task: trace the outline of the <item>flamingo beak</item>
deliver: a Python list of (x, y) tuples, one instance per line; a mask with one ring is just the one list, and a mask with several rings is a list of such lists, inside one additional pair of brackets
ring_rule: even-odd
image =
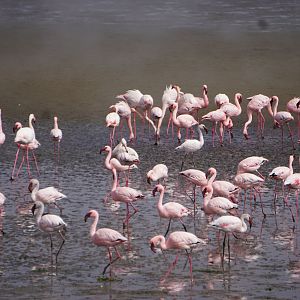
[(147, 183), (150, 184), (151, 184), (151, 180), (149, 176), (147, 179)]
[(206, 191), (207, 193), (207, 188), (204, 188), (202, 191), (202, 195), (204, 198)]
[(155, 247), (154, 243), (151, 243), (151, 247), (150, 247), (152, 251), (152, 252), (156, 253), (157, 251)]
[(298, 103), (296, 105), (297, 109), (299, 109), (300, 103), (300, 101), (298, 101)]
[(31, 210), (33, 215), (34, 215), (34, 213), (36, 208), (36, 204), (34, 204)]
[(89, 213), (86, 214), (84, 218), (84, 221), (87, 222), (87, 220), (91, 215), (90, 211)]
[(155, 187), (152, 192), (153, 197), (155, 197), (156, 193), (158, 190), (158, 189), (159, 188)]
[(208, 134), (208, 130), (206, 126), (203, 125), (203, 128), (206, 134)]
[(28, 186), (28, 189), (30, 193), (32, 192), (33, 188), (32, 189), (32, 184), (31, 182)]
[(104, 152), (106, 150), (105, 147), (103, 148), (101, 148), (99, 153), (102, 154), (102, 152)]

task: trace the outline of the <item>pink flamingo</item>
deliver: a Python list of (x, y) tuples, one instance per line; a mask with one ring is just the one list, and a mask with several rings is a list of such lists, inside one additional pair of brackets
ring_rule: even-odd
[(294, 158), (294, 155), (290, 155), (289, 158), (289, 167), (284, 166), (280, 166), (273, 169), (269, 174), (269, 176), (270, 178), (275, 180), (274, 195), (274, 210), (276, 215), (276, 208), (277, 190), (277, 182), (280, 181), (282, 182), (282, 192), (284, 195), (284, 182), (287, 178), (289, 176), (292, 174), (293, 174), (293, 166), (292, 166)]
[(189, 215), (189, 213), (188, 209), (179, 203), (175, 202), (168, 202), (164, 204), (163, 205), (163, 200), (165, 189), (162, 185), (158, 184), (153, 190), (152, 194), (155, 196), (156, 192), (160, 192), (160, 196), (157, 205), (158, 212), (160, 217), (163, 218), (169, 219), (169, 223), (167, 229), (167, 230), (164, 236), (167, 236), (168, 232), (169, 232), (170, 226), (172, 219), (178, 219), (181, 223), (185, 231), (187, 231), (184, 223), (182, 219), (184, 217)]
[(153, 107), (151, 110), (151, 119), (153, 119), (155, 124), (155, 145), (158, 145), (159, 139), (159, 137), (157, 133), (158, 131), (158, 124), (159, 120), (163, 117), (162, 115), (163, 113), (161, 108), (159, 107)]
[(248, 157), (239, 162), (237, 170), (237, 174), (249, 172), (256, 172), (263, 178), (264, 178), (260, 172), (257, 170), (266, 162), (269, 160), (263, 157), (255, 156), (250, 156), (252, 157)]
[(112, 157), (114, 157), (118, 159), (121, 163), (127, 163), (131, 164), (134, 163), (138, 163), (140, 162), (138, 153), (132, 148), (128, 146), (126, 140), (123, 138), (122, 138), (118, 145), (113, 149), (112, 153)]
[(1, 113), (1, 108), (0, 111), (0, 145), (2, 145), (5, 141), (5, 135), (2, 128), (2, 124)]
[[(34, 149), (33, 145), (36, 145), (35, 134), (35, 132), (32, 123), (35, 122), (35, 118), (34, 114), (30, 114), (29, 117), (29, 127), (22, 127), (22, 125), (20, 122), (16, 122), (13, 130), (16, 134), (15, 139), (15, 143), (17, 143), (18, 149), (16, 153), (15, 162), (14, 160), (14, 165), (11, 177), (11, 180), (14, 180), (14, 173), (19, 154), (20, 148), (24, 148), (26, 152), (27, 170), (29, 177), (31, 176), (30, 171), (29, 161), (28, 154), (29, 150), (29, 145), (31, 145), (31, 150)], [(34, 156), (34, 152), (32, 151), (32, 152)], [(36, 158), (35, 161), (36, 163)], [(37, 168), (37, 163), (36, 166)]]
[(279, 100), (280, 99), (276, 96), (272, 96), (272, 100), (270, 101), (274, 101), (273, 113), (274, 123), (274, 128), (278, 127), (281, 128), (281, 132), (282, 148), (283, 146), (283, 128), (284, 124), (287, 126), (290, 136), (292, 143), (293, 148), (295, 151), (295, 146), (293, 138), (293, 134), (290, 127), (289, 122), (293, 121), (294, 119), (290, 112), (286, 111), (281, 111), (277, 112), (277, 111)]
[(119, 127), (120, 122), (120, 118), (119, 114), (115, 112), (110, 112), (112, 113), (107, 114), (106, 119), (106, 127), (112, 128), (112, 130), (110, 132), (110, 142), (111, 148), (114, 142), (115, 130), (118, 125)]
[(212, 131), (212, 135), (213, 145), (214, 147), (214, 138), (216, 130), (216, 127), (217, 123), (220, 123), (220, 127), (219, 130), (220, 134), (219, 139), (222, 146), (223, 144), (223, 138), (224, 126), (227, 127), (230, 123), (230, 118), (226, 116), (225, 112), (223, 110), (219, 109), (212, 111), (204, 115), (201, 119), (202, 121), (207, 120), (211, 121), (213, 124)]
[(198, 123), (194, 118), (194, 117), (188, 114), (184, 114), (177, 116), (178, 107), (178, 103), (173, 103), (170, 107), (170, 108), (172, 112), (172, 119), (173, 123), (177, 128), (177, 135), (179, 143), (181, 140), (181, 135), (180, 130), (181, 128), (185, 128), (187, 133), (190, 128)]
[(289, 100), (286, 106), (287, 110), (291, 113), (293, 113), (297, 114), (297, 118), (298, 122), (297, 121), (298, 133), (298, 139), (300, 139), (300, 108), (299, 106), (300, 102), (300, 98), (298, 97), (292, 98), (294, 99)]
[[(36, 218), (36, 222), (38, 227), (41, 231), (49, 234), (51, 245), (51, 265), (53, 265), (53, 249), (52, 234), (56, 232), (58, 232), (62, 242), (55, 256), (56, 256), (56, 263), (57, 265), (58, 256), (65, 242), (65, 233), (67, 225), (63, 220), (62, 218), (56, 215), (50, 214), (43, 214), (44, 212), (44, 205), (41, 201), (36, 201), (32, 208), (32, 213)], [(35, 213), (36, 209), (38, 211)]]
[[(113, 200), (113, 201), (126, 203), (126, 208), (127, 210), (126, 217), (123, 223), (123, 227), (125, 228), (126, 224), (128, 225), (129, 224), (129, 220), (134, 214), (138, 212), (138, 211), (133, 204), (133, 202), (138, 200), (144, 198), (144, 195), (140, 192), (135, 189), (128, 187), (117, 187), (118, 178), (117, 177), (117, 173), (115, 169), (112, 169), (114, 177), (113, 185), (111, 191), (111, 196)], [(129, 205), (134, 209), (134, 213), (130, 215)]]
[(215, 103), (217, 107), (217, 108), (221, 108), (222, 105), (230, 102), (229, 97), (225, 94), (219, 93), (221, 94), (217, 94), (214, 99)]
[(201, 124), (196, 126), (196, 130), (197, 130), (199, 135), (199, 139), (186, 139), (182, 144), (175, 148), (175, 150), (183, 151), (185, 153), (182, 162), (180, 171), (181, 170), (183, 169), (184, 162), (187, 156), (187, 155), (191, 154), (193, 160), (193, 153), (200, 150), (202, 148), (204, 144), (204, 140), (202, 130), (206, 130), (205, 131), (207, 134), (207, 129), (204, 124)]
[[(98, 221), (99, 219), (99, 215), (97, 211), (95, 210), (90, 210), (84, 217), (85, 223), (89, 217), (94, 218), (94, 220), (90, 228), (90, 236), (93, 243), (97, 246), (101, 246), (106, 247), (108, 252), (109, 258), (109, 262), (105, 267), (102, 273), (103, 277), (104, 276), (107, 269), (110, 266), (119, 259), (122, 257), (117, 249), (117, 246), (127, 241), (127, 238), (117, 231), (109, 228), (101, 228), (97, 230), (96, 231)], [(117, 256), (115, 259), (112, 259), (111, 247), (112, 249), (113, 247), (115, 251)]]
[(235, 185), (230, 182), (223, 180), (214, 180), (212, 184), (213, 192), (213, 196), (218, 196), (228, 198), (231, 202), (236, 203), (239, 201), (236, 198), (236, 193), (238, 193), (240, 189)]
[(244, 137), (249, 140), (248, 129), (248, 128), (252, 121), (252, 116), (255, 111), (258, 115), (258, 130), (261, 135), (263, 139), (263, 135), (265, 119), (261, 111), (262, 109), (266, 107), (268, 111), (272, 118), (273, 118), (273, 113), (270, 101), (272, 99), (268, 97), (261, 94), (260, 94), (248, 98), (246, 99), (250, 100), (247, 106), (247, 112), (248, 120), (245, 122), (243, 130)]
[(126, 181), (126, 186), (128, 186), (129, 182), (129, 171), (138, 168), (136, 164), (133, 163), (129, 165), (125, 165), (121, 164), (119, 160), (116, 158), (112, 158), (112, 150), (110, 146), (106, 146), (101, 149), (100, 150), (100, 154), (103, 152), (107, 152), (107, 155), (105, 161), (105, 167), (109, 170), (115, 169), (118, 172), (116, 173), (126, 172), (127, 170), (128, 174), (124, 176)]
[[(207, 244), (203, 240), (191, 233), (183, 231), (175, 231), (170, 234), (167, 241), (163, 235), (159, 235), (155, 236), (150, 240), (151, 250), (156, 254), (156, 248), (159, 247), (163, 250), (174, 249), (185, 250), (188, 258), (190, 269), (190, 275), (191, 283), (193, 283), (192, 264), (191, 252), (193, 248), (200, 244)], [(177, 261), (178, 261), (179, 253), (178, 253), (175, 259), (169, 268), (162, 280), (163, 282), (167, 278), (176, 265)]]
[(58, 206), (57, 201), (67, 197), (67, 196), (60, 192), (54, 187), (49, 187), (41, 189), (39, 189), (39, 181), (36, 179), (31, 179), (29, 185), (28, 184), (28, 189), (31, 194), (31, 197), (34, 202), (39, 201), (43, 203), (43, 204), (47, 204), (49, 205), (54, 204), (60, 210), (60, 214), (62, 214), (62, 210), (60, 206)]
[(251, 230), (252, 224), (252, 219), (250, 215), (248, 214), (242, 214), (240, 218), (236, 216), (222, 216), (215, 220), (211, 222), (208, 226), (224, 232), (223, 248), (222, 261), (222, 266), (224, 262), (225, 248), (226, 238), (228, 234), (228, 247), (229, 263), (230, 261), (230, 252), (229, 233), (243, 233), (247, 231), (247, 225), (245, 222), (246, 219), (249, 223), (250, 227)]
[(164, 164), (156, 164), (152, 169), (147, 172), (147, 181), (150, 185), (151, 183), (151, 181), (158, 181), (158, 184), (161, 179), (164, 181), (168, 176), (168, 167)]
[(58, 120), (57, 116), (54, 116), (54, 127), (50, 132), (50, 137), (52, 138), (54, 145), (54, 154), (55, 156), (57, 152), (57, 161), (59, 161), (60, 151), (60, 143), (62, 139), (62, 131), (58, 126)]
[[(114, 105), (111, 105), (110, 108), (113, 112), (116, 112), (120, 117), (122, 123), (122, 119), (126, 119), (127, 124), (129, 131), (129, 140), (132, 141), (135, 137), (131, 122), (131, 113), (132, 111), (130, 107), (127, 102), (123, 101), (120, 101)], [(120, 126), (121, 128), (121, 125)]]

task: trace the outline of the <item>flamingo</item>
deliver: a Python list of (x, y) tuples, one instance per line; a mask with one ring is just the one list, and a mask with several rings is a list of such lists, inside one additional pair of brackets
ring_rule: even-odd
[(126, 119), (128, 128), (129, 130), (129, 140), (132, 141), (135, 137), (131, 122), (131, 109), (127, 102), (123, 101), (120, 101), (115, 104), (116, 105), (111, 105), (110, 108), (112, 112), (116, 112), (120, 117), (121, 121), (122, 119)]
[[(226, 238), (227, 234), (232, 233), (243, 233), (247, 231), (247, 225), (245, 222), (246, 219), (249, 223), (250, 227), (251, 230), (252, 224), (252, 219), (250, 215), (248, 214), (242, 214), (241, 217), (233, 216), (222, 216), (208, 224), (209, 227), (214, 228), (225, 233), (224, 236), (223, 245), (222, 266), (224, 261), (225, 248)], [(230, 253), (229, 234), (228, 236), (228, 245), (229, 263), (230, 261)]]
[(235, 196), (235, 194), (239, 191), (239, 187), (238, 187), (230, 182), (223, 180), (214, 180), (212, 184), (213, 192), (213, 196), (218, 196), (228, 198), (231, 202), (235, 203), (239, 202), (238, 201)]
[(60, 210), (60, 214), (62, 214), (62, 209), (58, 206), (57, 201), (67, 197), (67, 196), (60, 192), (54, 187), (49, 187), (41, 189), (39, 189), (39, 181), (36, 179), (31, 179), (29, 185), (28, 184), (28, 189), (31, 194), (31, 197), (34, 202), (38, 201), (48, 205), (53, 204)]
[[(189, 232), (181, 231), (176, 231), (171, 233), (167, 239), (167, 241), (163, 235), (158, 235), (153, 237), (150, 241), (151, 249), (156, 254), (156, 248), (159, 247), (163, 250), (174, 249), (185, 250), (186, 254), (188, 258), (190, 269), (190, 275), (191, 283), (193, 283), (192, 264), (191, 252), (193, 248), (200, 244), (206, 244), (204, 241), (193, 234)], [(169, 268), (162, 280), (164, 281), (169, 275), (174, 268), (178, 260), (179, 252), (175, 259)]]
[(202, 209), (206, 215), (224, 215), (230, 213), (233, 209), (237, 209), (238, 205), (232, 202), (228, 199), (224, 197), (216, 196), (218, 197), (213, 197), (213, 190), (212, 183), (209, 179), (209, 182), (207, 186), (203, 188), (202, 192), (203, 196), (203, 207)]
[(181, 128), (185, 128), (187, 130), (191, 128), (193, 126), (197, 124), (199, 124), (194, 118), (194, 117), (188, 114), (184, 114), (177, 116), (178, 107), (178, 103), (173, 103), (170, 107), (170, 108), (172, 112), (172, 120), (174, 125), (177, 126), (177, 136), (179, 143), (181, 140), (181, 135), (180, 130)]
[(109, 170), (115, 169), (117, 172), (118, 173), (124, 172), (128, 171), (128, 176), (125, 175), (126, 182), (126, 186), (128, 186), (129, 182), (129, 171), (138, 168), (136, 164), (125, 165), (121, 164), (119, 160), (116, 158), (112, 158), (112, 151), (111, 147), (107, 145), (107, 146), (104, 147), (100, 149), (100, 154), (103, 152), (107, 152), (107, 155), (105, 161), (105, 167)]
[(222, 146), (223, 144), (223, 137), (224, 125), (225, 127), (229, 126), (230, 122), (230, 118), (226, 116), (226, 114), (222, 109), (218, 109), (205, 114), (201, 119), (202, 121), (207, 120), (211, 121), (213, 124), (212, 131), (212, 135), (213, 145), (214, 147), (214, 135), (215, 137), (216, 127), (217, 123), (220, 123), (220, 127), (219, 129), (220, 135), (219, 139)]
[(118, 125), (119, 127), (120, 122), (120, 118), (119, 114), (115, 112), (110, 112), (112, 113), (107, 114), (106, 119), (106, 127), (108, 127), (112, 128), (111, 132), (110, 133), (110, 143), (111, 147), (112, 147), (114, 140), (115, 130)]
[(164, 164), (156, 164), (152, 169), (147, 172), (147, 181), (150, 185), (151, 183), (151, 181), (158, 181), (158, 184), (161, 179), (164, 181), (168, 176), (168, 167)]
[(280, 181), (282, 182), (282, 191), (284, 195), (284, 182), (287, 178), (289, 176), (292, 174), (293, 174), (293, 165), (294, 155), (290, 155), (289, 158), (289, 167), (284, 166), (280, 166), (273, 169), (269, 174), (269, 176), (270, 178), (275, 180), (274, 195), (274, 210), (276, 215), (276, 206), (277, 192), (276, 190), (277, 186), (277, 182)]
[(175, 150), (183, 151), (185, 153), (182, 162), (180, 171), (182, 171), (185, 159), (186, 159), (187, 155), (191, 154), (193, 159), (193, 153), (199, 150), (203, 147), (204, 143), (204, 140), (202, 130), (206, 130), (205, 131), (207, 134), (207, 129), (204, 124), (199, 124), (201, 125), (196, 126), (199, 135), (199, 139), (188, 139), (184, 141), (181, 145), (175, 148)]
[(262, 201), (260, 193), (257, 189), (257, 188), (261, 186), (262, 183), (264, 183), (264, 179), (254, 174), (250, 173), (238, 173), (234, 178), (234, 184), (239, 187), (239, 188), (244, 190), (244, 207), (245, 209), (246, 196), (247, 190), (250, 189), (254, 189), (254, 191), (258, 193), (260, 200), (261, 208), (264, 218), (266, 217), (266, 214), (264, 213)]
[[(36, 201), (32, 208), (32, 214), (35, 215), (36, 219), (36, 223), (39, 229), (43, 232), (48, 233), (50, 238), (51, 254), (51, 265), (53, 265), (53, 249), (52, 234), (56, 232), (58, 232), (62, 242), (55, 256), (56, 256), (56, 263), (57, 265), (58, 256), (65, 242), (65, 233), (67, 225), (63, 220), (62, 218), (56, 215), (50, 214), (43, 214), (44, 212), (44, 205), (41, 201)], [(34, 212), (37, 211), (36, 213)]]
[(0, 145), (2, 145), (5, 141), (5, 135), (2, 128), (2, 124), (1, 113), (1, 108), (0, 111)]
[(222, 105), (230, 102), (229, 98), (226, 94), (220, 93), (216, 95), (214, 99), (215, 103), (218, 109), (219, 108), (222, 106)]
[(60, 143), (62, 139), (62, 130), (58, 128), (58, 120), (57, 116), (54, 116), (54, 127), (50, 132), (50, 137), (52, 138), (54, 145), (54, 156), (57, 152), (57, 161), (59, 161), (59, 157)]
[[(135, 189), (128, 187), (117, 187), (117, 183), (118, 179), (117, 177), (117, 173), (115, 169), (112, 169), (114, 177), (113, 185), (111, 191), (111, 196), (113, 200), (113, 201), (126, 203), (126, 208), (127, 210), (126, 217), (123, 223), (123, 227), (124, 227), (129, 224), (129, 220), (135, 213), (139, 212), (138, 211), (133, 204), (133, 202), (138, 200), (144, 198), (144, 195), (140, 192)], [(129, 204), (134, 210), (134, 214), (130, 214), (129, 208)]]
[[(34, 145), (31, 143), (36, 143), (35, 140), (35, 132), (32, 123), (36, 121), (34, 114), (30, 114), (29, 117), (29, 127), (22, 127), (22, 125), (20, 122), (16, 122), (13, 130), (16, 134), (14, 142), (17, 143), (18, 149), (16, 153), (15, 162), (14, 160), (14, 165), (11, 177), (11, 180), (14, 180), (14, 174), (16, 165), (18, 158), (20, 148), (24, 148), (26, 152), (27, 170), (29, 177), (31, 176), (30, 171), (29, 160), (28, 155), (29, 149), (28, 145)], [(32, 151), (33, 155), (35, 154)], [(33, 149), (31, 146), (31, 150)], [(37, 164), (36, 162), (36, 166), (37, 168)]]
[(298, 128), (298, 139), (300, 139), (300, 106), (299, 108), (300, 97), (294, 97), (293, 99), (289, 100), (286, 106), (287, 110), (291, 113), (293, 113), (297, 114), (297, 118), (298, 122), (297, 126)]
[(154, 197), (157, 191), (161, 194), (160, 195), (157, 205), (158, 212), (160, 217), (163, 218), (169, 219), (169, 223), (167, 229), (167, 230), (164, 236), (167, 236), (168, 232), (169, 232), (170, 226), (172, 219), (178, 219), (181, 223), (185, 231), (187, 231), (186, 227), (182, 219), (184, 217), (189, 215), (189, 210), (185, 207), (179, 203), (175, 202), (168, 202), (164, 204), (163, 205), (163, 200), (165, 189), (161, 184), (157, 184), (159, 185), (156, 185), (152, 193)]
[(112, 157), (113, 157), (117, 158), (120, 162), (132, 164), (133, 163), (138, 163), (140, 162), (138, 153), (132, 148), (128, 146), (126, 140), (123, 138), (122, 138), (118, 145), (113, 149), (112, 153)]
[(269, 160), (263, 157), (255, 156), (251, 156), (249, 157), (248, 157), (239, 162), (237, 172), (237, 174), (249, 172), (256, 172), (258, 173), (260, 177), (264, 178), (260, 172), (257, 170), (266, 162)]
[(163, 115), (162, 109), (159, 107), (153, 107), (151, 110), (151, 119), (153, 119), (155, 124), (155, 140), (156, 138), (155, 143), (155, 145), (158, 145), (158, 133), (157, 135), (158, 129), (158, 123), (161, 118), (162, 118), (162, 113)]
[[(97, 230), (96, 231), (98, 221), (99, 219), (99, 215), (97, 211), (95, 210), (91, 210), (85, 215), (84, 220), (86, 223), (88, 218), (94, 218), (94, 220), (90, 228), (90, 236), (93, 243), (97, 246), (102, 246), (107, 248), (108, 253), (110, 262), (106, 265), (102, 273), (103, 277), (104, 276), (107, 269), (110, 266), (119, 259), (122, 257), (117, 249), (117, 246), (127, 241), (127, 238), (125, 237), (117, 231), (109, 228), (101, 228)], [(112, 259), (111, 247), (112, 249), (113, 247), (115, 251), (117, 256), (115, 259)]]
[(290, 112), (286, 111), (281, 111), (277, 112), (277, 111), (279, 100), (280, 99), (276, 96), (272, 96), (271, 101), (274, 101), (273, 113), (274, 123), (274, 128), (278, 127), (281, 128), (281, 132), (282, 148), (283, 146), (283, 128), (284, 124), (287, 126), (290, 136), (292, 143), (293, 148), (295, 151), (295, 146), (293, 138), (293, 134), (290, 127), (289, 122), (293, 121), (294, 119)]
[(244, 137), (249, 140), (248, 129), (248, 128), (252, 121), (252, 116), (255, 111), (258, 115), (258, 130), (260, 133), (263, 139), (263, 135), (265, 119), (261, 111), (262, 109), (266, 107), (268, 111), (272, 118), (273, 118), (273, 113), (270, 101), (271, 101), (271, 98), (261, 94), (260, 94), (253, 96), (246, 99), (250, 100), (247, 106), (247, 112), (248, 120), (245, 122), (243, 130)]

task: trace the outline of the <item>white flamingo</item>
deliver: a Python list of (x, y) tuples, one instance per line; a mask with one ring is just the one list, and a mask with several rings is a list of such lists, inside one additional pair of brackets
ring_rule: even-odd
[(158, 184), (161, 179), (164, 181), (168, 176), (168, 167), (164, 164), (156, 164), (152, 169), (147, 172), (147, 181), (150, 185), (151, 183), (151, 181), (158, 181)]
[(59, 161), (60, 151), (60, 143), (62, 139), (63, 134), (61, 129), (59, 129), (58, 124), (58, 117), (56, 116), (54, 116), (54, 127), (50, 132), (50, 137), (52, 138), (54, 145), (54, 153), (55, 157), (57, 152), (57, 161)]
[(106, 127), (112, 128), (112, 130), (110, 132), (110, 142), (111, 148), (114, 142), (115, 131), (116, 127), (118, 127), (120, 123), (120, 117), (118, 113), (114, 112), (110, 112), (110, 113), (106, 115)]

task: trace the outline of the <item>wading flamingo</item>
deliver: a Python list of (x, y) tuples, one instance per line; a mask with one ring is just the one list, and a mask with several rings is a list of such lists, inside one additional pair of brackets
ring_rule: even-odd
[(162, 118), (162, 109), (159, 107), (153, 107), (151, 110), (151, 119), (154, 120), (155, 128), (155, 145), (158, 145), (159, 140), (158, 133), (157, 135), (158, 128), (157, 128), (159, 120)]
[(237, 174), (251, 172), (256, 172), (258, 173), (260, 177), (264, 178), (263, 175), (257, 170), (266, 162), (269, 160), (263, 157), (255, 156), (250, 156), (252, 157), (248, 157), (239, 162), (237, 170)]
[(119, 114), (115, 112), (112, 112), (106, 115), (106, 127), (112, 128), (112, 130), (110, 132), (110, 142), (111, 148), (114, 142), (115, 131), (116, 127), (118, 127), (120, 123), (120, 118)]
[[(156, 254), (156, 248), (159, 247), (163, 250), (174, 249), (181, 250), (185, 250), (186, 254), (188, 258), (190, 269), (190, 277), (191, 283), (193, 283), (192, 264), (191, 252), (193, 248), (200, 244), (206, 244), (206, 242), (191, 233), (183, 231), (175, 231), (170, 234), (167, 241), (163, 235), (159, 235), (155, 236), (150, 240), (151, 250)], [(162, 279), (163, 282), (169, 275), (175, 267), (178, 260), (179, 252), (175, 259)]]
[(57, 162), (59, 162), (60, 152), (60, 143), (62, 139), (62, 131), (58, 126), (58, 120), (57, 116), (54, 116), (54, 127), (50, 132), (50, 137), (52, 138), (54, 145), (54, 154), (55, 158), (57, 154)]
[(249, 140), (248, 129), (248, 128), (252, 121), (254, 111), (258, 114), (258, 131), (262, 138), (264, 138), (263, 134), (264, 128), (265, 119), (262, 113), (262, 109), (266, 107), (268, 111), (272, 118), (273, 118), (273, 113), (270, 101), (271, 101), (271, 98), (261, 94), (246, 98), (250, 100), (247, 106), (247, 114), (248, 120), (245, 122), (243, 130), (244, 137)]
[(5, 141), (5, 135), (2, 128), (2, 124), (1, 113), (1, 108), (0, 111), (0, 145), (2, 145)]
[(156, 164), (152, 169), (147, 172), (147, 181), (150, 185), (151, 183), (151, 181), (158, 181), (158, 184), (162, 178), (163, 182), (165, 181), (165, 180), (168, 176), (168, 167), (164, 164)]
[(223, 248), (222, 261), (222, 266), (224, 262), (225, 247), (226, 239), (227, 235), (228, 237), (228, 247), (229, 263), (230, 261), (230, 248), (229, 237), (229, 233), (243, 233), (247, 231), (247, 225), (245, 222), (246, 219), (249, 223), (250, 227), (251, 230), (252, 224), (252, 219), (250, 215), (248, 214), (242, 214), (240, 218), (236, 216), (222, 216), (215, 220), (211, 222), (208, 226), (224, 232)]
[(278, 127), (281, 128), (281, 134), (282, 148), (283, 146), (283, 128), (284, 124), (287, 126), (292, 143), (292, 146), (295, 151), (295, 146), (293, 138), (293, 134), (289, 124), (289, 122), (293, 121), (294, 119), (290, 112), (286, 111), (277, 111), (279, 100), (280, 99), (276, 96), (272, 96), (272, 101), (274, 102), (273, 107), (273, 108), (274, 128)]
[[(32, 208), (32, 214), (35, 216), (37, 225), (38, 227), (41, 231), (49, 234), (51, 251), (51, 265), (53, 265), (53, 249), (52, 234), (56, 232), (58, 232), (62, 242), (56, 254), (55, 255), (56, 259), (56, 263), (57, 265), (58, 256), (65, 242), (65, 233), (67, 225), (63, 220), (62, 218), (56, 215), (50, 214), (43, 214), (44, 212), (44, 205), (41, 201), (36, 201)], [(36, 213), (34, 212), (37, 211)]]
[(298, 135), (298, 139), (300, 139), (300, 108), (299, 103), (300, 105), (300, 97), (296, 97), (290, 100), (289, 100), (286, 106), (287, 110), (291, 113), (293, 113), (297, 114), (297, 121)]
[(203, 147), (204, 143), (204, 140), (202, 130), (206, 130), (205, 131), (207, 134), (207, 129), (204, 124), (199, 124), (201, 125), (195, 125), (196, 130), (197, 130), (199, 135), (199, 139), (188, 139), (184, 141), (181, 145), (175, 148), (175, 150), (183, 151), (184, 153), (184, 157), (182, 161), (180, 171), (182, 171), (184, 163), (185, 160), (188, 155), (191, 155), (192, 157), (193, 163), (195, 167), (195, 164), (193, 158), (193, 153), (199, 150)]
[(224, 180), (214, 180), (212, 184), (213, 192), (213, 196), (218, 196), (228, 198), (231, 202), (236, 203), (238, 203), (238, 199), (237, 199), (236, 195), (239, 191), (240, 190), (239, 187), (238, 187), (232, 183)]
[(62, 214), (62, 209), (59, 205), (58, 207), (57, 201), (67, 197), (67, 196), (60, 192), (54, 187), (49, 187), (41, 189), (39, 189), (39, 181), (36, 179), (31, 179), (29, 185), (28, 184), (28, 189), (31, 194), (31, 197), (34, 202), (39, 201), (43, 203), (44, 204), (50, 205), (52, 204), (56, 206), (60, 210), (60, 214)]
[(157, 205), (158, 212), (160, 217), (163, 218), (169, 219), (169, 223), (167, 229), (167, 230), (164, 236), (167, 236), (168, 233), (170, 228), (171, 221), (174, 219), (178, 219), (181, 223), (185, 231), (187, 231), (184, 223), (182, 219), (183, 217), (188, 216), (190, 212), (189, 213), (188, 209), (179, 203), (175, 202), (168, 202), (164, 204), (163, 205), (163, 200), (165, 189), (162, 185), (158, 184), (153, 190), (152, 194), (155, 198), (156, 191), (160, 193), (159, 199)]
[[(85, 215), (84, 219), (85, 223), (89, 217), (94, 218), (94, 220), (90, 228), (90, 236), (93, 243), (97, 246), (102, 246), (107, 248), (108, 253), (110, 262), (106, 265), (102, 273), (103, 277), (104, 276), (107, 269), (110, 266), (119, 259), (121, 258), (121, 256), (117, 249), (117, 246), (127, 241), (127, 238), (125, 237), (117, 231), (109, 228), (101, 228), (97, 230), (96, 231), (98, 221), (99, 219), (99, 215), (97, 211), (95, 210), (91, 210)], [(112, 257), (111, 248), (114, 248), (115, 251), (117, 256), (113, 260)], [(111, 272), (110, 275), (111, 277)]]

